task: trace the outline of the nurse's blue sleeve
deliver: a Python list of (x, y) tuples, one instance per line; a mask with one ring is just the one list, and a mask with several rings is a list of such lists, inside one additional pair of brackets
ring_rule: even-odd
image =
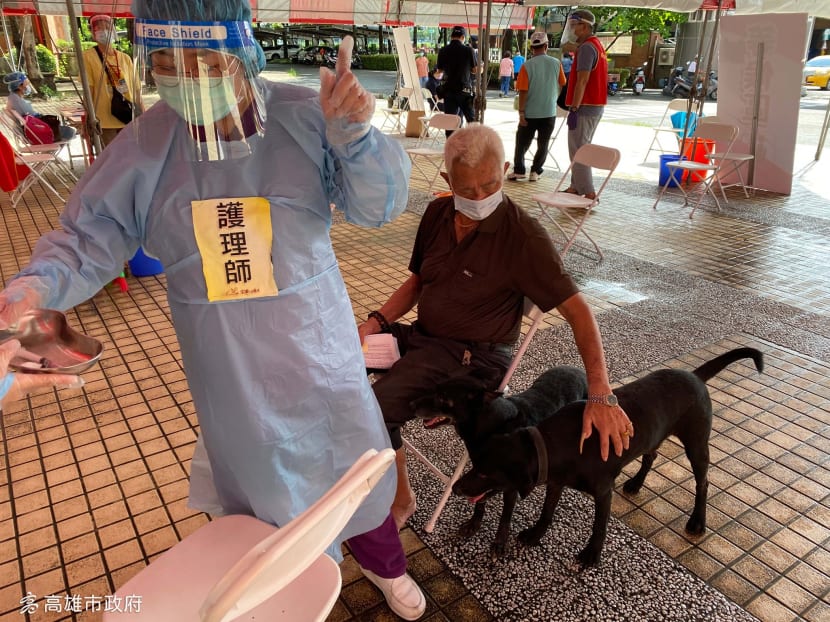
[(328, 177), (328, 193), (336, 207), (344, 212), (347, 221), (361, 226), (378, 227), (391, 221), (404, 211), (408, 198), (408, 184), (411, 165), (408, 157), (400, 144), (373, 127), (366, 135), (356, 141), (343, 145), (329, 145), (329, 157), (326, 164), (331, 167)]
[(122, 163), (133, 159), (128, 154), (130, 141), (117, 139), (107, 149), (77, 185), (60, 217), (61, 229), (47, 233), (36, 243), (30, 263), (17, 276), (38, 276), (48, 287), (48, 295), (43, 303), (46, 308), (65, 309), (70, 308), (90, 298), (122, 271), (124, 262), (132, 256), (140, 245), (140, 227), (135, 216), (136, 193), (135, 188), (136, 168)]

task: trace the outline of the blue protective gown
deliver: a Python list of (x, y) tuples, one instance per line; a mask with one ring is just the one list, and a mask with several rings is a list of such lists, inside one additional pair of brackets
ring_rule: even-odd
[[(366, 449), (389, 447), (388, 435), (366, 374), (350, 301), (330, 243), (331, 202), (344, 211), (349, 222), (378, 227), (399, 215), (406, 205), (409, 162), (400, 146), (373, 128), (365, 137), (343, 147), (328, 144), (318, 94), (308, 89), (264, 82), (267, 114), (265, 135), (252, 137), (253, 155), (224, 162), (192, 162), (187, 126), (166, 103), (159, 103), (141, 117), (141, 132), (123, 131), (81, 180), (60, 219), (65, 230), (48, 233), (37, 243), (30, 265), (20, 273), (44, 278), (51, 294), (44, 306), (63, 310), (91, 298), (141, 246), (164, 263), (168, 285), (168, 299), (213, 476), (214, 489), (224, 512), (253, 515), (275, 525), (283, 525), (321, 496)], [(273, 228), (272, 262), (279, 295), (247, 301), (209, 302), (191, 218), (191, 200), (231, 197), (267, 197)], [(393, 469), (382, 479), (341, 535), (342, 540), (378, 526), (389, 512), (395, 484)], [(208, 511), (211, 496), (191, 490), (191, 504)], [(339, 541), (329, 550), (339, 556)]]

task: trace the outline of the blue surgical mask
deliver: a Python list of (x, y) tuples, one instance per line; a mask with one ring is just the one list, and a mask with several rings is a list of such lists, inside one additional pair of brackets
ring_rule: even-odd
[(495, 211), (501, 203), (503, 199), (503, 193), (501, 189), (496, 192), (480, 200), (474, 200), (459, 196), (456, 194), (453, 195), (455, 210), (473, 220), (479, 221), (484, 219)]
[(160, 98), (175, 110), (184, 120), (193, 125), (203, 126), (212, 124), (228, 116), (235, 106), (239, 103), (233, 92), (232, 79), (227, 77), (221, 79), (209, 78), (191, 78), (187, 77), (173, 78), (155, 75), (155, 79)]
[(34, 89), (31, 85), (27, 85), (25, 89), (24, 90), (24, 97), (28, 97), (34, 93)]

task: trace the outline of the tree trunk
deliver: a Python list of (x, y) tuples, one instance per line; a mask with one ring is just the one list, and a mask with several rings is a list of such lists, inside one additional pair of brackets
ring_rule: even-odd
[(507, 51), (511, 51), (512, 53), (514, 38), (514, 34), (513, 30), (508, 28), (504, 30), (504, 34), (502, 40), (502, 52)]
[(42, 75), (37, 61), (36, 46), (32, 28), (31, 17), (27, 16), (17, 17), (19, 30), (22, 40), (22, 54), (23, 60), (22, 69), (27, 75), (36, 88), (42, 80)]

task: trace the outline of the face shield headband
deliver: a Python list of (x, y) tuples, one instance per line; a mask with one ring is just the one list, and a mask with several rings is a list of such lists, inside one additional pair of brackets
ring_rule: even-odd
[(578, 43), (578, 37), (574, 30), (575, 26), (582, 24), (586, 24), (592, 28), (593, 30), (594, 22), (587, 20), (575, 15), (570, 15), (567, 20), (561, 37), (561, 41), (563, 44), (568, 43)]
[[(253, 140), (264, 133), (265, 109), (261, 84), (256, 78), (258, 71), (258, 48), (249, 23), (245, 21), (225, 22), (187, 22), (137, 19), (135, 27), (135, 66), (139, 76), (151, 77), (161, 99), (187, 123), (194, 157), (197, 161), (213, 161), (244, 157), (251, 154)], [(140, 116), (134, 123), (140, 141), (162, 130), (148, 121), (143, 128)]]

